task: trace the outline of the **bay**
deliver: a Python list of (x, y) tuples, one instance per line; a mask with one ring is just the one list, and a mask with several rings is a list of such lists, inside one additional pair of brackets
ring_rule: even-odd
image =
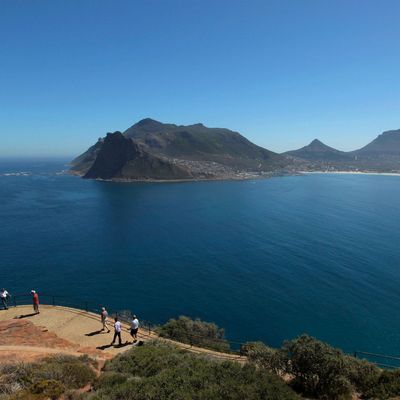
[(317, 174), (248, 181), (195, 182), (162, 184), (148, 183), (118, 183), (83, 180), (63, 173), (67, 160), (31, 160), (0, 160), (0, 285), (13, 293), (27, 293), (34, 288), (39, 292), (84, 300), (116, 310), (129, 309), (144, 319), (159, 324), (174, 316), (186, 315), (212, 321), (225, 328), (228, 339), (235, 341), (262, 340), (273, 346), (305, 332), (350, 352), (360, 350), (399, 355), (400, 341), (400, 229), (400, 177), (392, 176)]

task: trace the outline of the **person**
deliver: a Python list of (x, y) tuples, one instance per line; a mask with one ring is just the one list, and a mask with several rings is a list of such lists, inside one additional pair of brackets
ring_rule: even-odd
[(108, 312), (107, 312), (105, 307), (102, 307), (101, 316), (102, 327), (101, 331), (103, 331), (107, 329), (107, 333), (111, 332), (107, 325), (108, 316)]
[(0, 298), (3, 306), (6, 311), (8, 308), (8, 299), (10, 298), (10, 294), (9, 293), (6, 289), (2, 288), (0, 292)]
[(41, 313), (39, 311), (39, 297), (36, 291), (35, 290), (31, 290), (32, 297), (33, 303), (33, 308), (35, 313), (37, 314)]
[(121, 324), (117, 317), (115, 317), (114, 330), (114, 335), (113, 340), (111, 343), (111, 345), (114, 345), (116, 339), (118, 336), (119, 341), (119, 345), (123, 344), (122, 343), (121, 336)]
[(137, 339), (137, 335), (139, 326), (139, 322), (136, 315), (133, 315), (133, 319), (131, 323), (130, 333), (135, 343)]

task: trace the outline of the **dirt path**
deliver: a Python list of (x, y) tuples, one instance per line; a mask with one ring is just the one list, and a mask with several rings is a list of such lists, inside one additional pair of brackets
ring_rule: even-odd
[[(77, 309), (58, 306), (42, 305), (40, 314), (32, 315), (32, 306), (20, 306), (0, 311), (0, 359), (10, 359), (13, 353), (18, 359), (31, 359), (42, 355), (58, 353), (75, 354), (88, 354), (97, 359), (108, 359), (132, 347), (132, 342), (127, 325), (123, 324), (122, 340), (123, 346), (109, 346), (113, 337), (112, 326), (110, 333), (101, 332), (100, 316), (92, 313)], [(241, 362), (245, 362), (246, 358), (233, 354), (221, 353), (176, 342), (166, 339), (162, 339), (194, 353), (207, 355), (214, 358)], [(138, 340), (145, 342), (159, 337), (153, 331), (139, 329)]]

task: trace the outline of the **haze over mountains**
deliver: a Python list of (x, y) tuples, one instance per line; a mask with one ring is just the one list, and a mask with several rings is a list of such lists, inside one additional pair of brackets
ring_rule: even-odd
[(255, 145), (237, 132), (222, 128), (209, 128), (200, 123), (186, 126), (171, 124), (165, 124), (148, 118), (140, 121), (122, 133), (118, 131), (108, 134), (71, 162), (71, 172), (90, 179), (129, 180), (190, 180), (213, 179), (241, 179), (292, 173), (299, 171), (318, 171), (322, 170), (345, 171), (400, 172), (400, 130), (387, 131), (378, 136), (375, 140), (359, 150), (346, 153), (328, 146), (316, 139), (303, 148), (279, 154)]
[(317, 139), (313, 140), (310, 144), (300, 149), (286, 152), (284, 154), (292, 157), (297, 160), (308, 161), (307, 169), (327, 168), (331, 170), (358, 171), (393, 172), (400, 172), (400, 129), (384, 132), (371, 142), (360, 149), (354, 151), (346, 152), (335, 149), (326, 145)]

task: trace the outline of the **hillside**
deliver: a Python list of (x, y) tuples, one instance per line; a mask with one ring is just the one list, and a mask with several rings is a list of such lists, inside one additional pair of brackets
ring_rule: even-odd
[(351, 156), (345, 152), (337, 150), (333, 148), (326, 145), (317, 139), (314, 139), (310, 144), (301, 148), (300, 149), (286, 152), (285, 154), (295, 157), (310, 161), (328, 161), (332, 162), (350, 160)]
[(254, 144), (238, 133), (227, 129), (219, 128), (208, 128), (201, 124), (182, 126), (171, 124), (165, 124), (148, 118), (140, 121), (129, 128), (124, 133), (117, 132), (109, 134), (72, 161), (71, 172), (89, 178), (123, 180), (171, 180), (194, 179), (243, 178), (276, 173), (290, 166), (292, 162), (286, 157), (265, 149)]
[(291, 157), (299, 162), (303, 160), (303, 169), (313, 171), (317, 170), (360, 171), (387, 172), (400, 172), (400, 129), (384, 132), (371, 142), (365, 146), (357, 150), (348, 152), (340, 151), (326, 145), (317, 139), (313, 140), (309, 145), (302, 148), (284, 153), (284, 155)]
[(351, 153), (360, 156), (378, 157), (380, 158), (384, 156), (396, 156), (400, 157), (400, 129), (396, 130), (386, 131), (379, 135), (378, 137), (368, 144), (360, 149)]
[[(46, 400), (50, 399), (91, 400), (152, 400), (175, 399), (255, 400), (346, 399), (396, 399), (400, 394), (400, 370), (383, 370), (365, 360), (350, 356), (306, 334), (284, 342), (281, 348), (271, 348), (261, 342), (249, 342), (241, 344), (240, 351), (230, 349), (223, 330), (213, 323), (181, 317), (170, 320), (159, 328), (159, 336), (142, 326), (139, 330), (137, 343), (127, 339), (129, 335), (128, 325), (123, 321), (123, 342), (119, 345), (109, 344), (113, 333), (99, 330), (101, 326), (98, 315), (78, 309), (43, 305), (40, 314), (31, 314), (31, 306), (19, 306), (0, 313), (0, 354), (4, 354), (0, 367), (0, 399), (5, 400)], [(210, 350), (209, 347), (218, 347), (220, 351)]]

